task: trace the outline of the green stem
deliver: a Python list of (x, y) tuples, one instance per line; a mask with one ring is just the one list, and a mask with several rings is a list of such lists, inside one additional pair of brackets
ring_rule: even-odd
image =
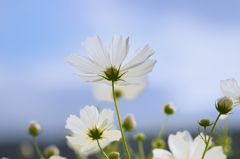
[(37, 153), (40, 158), (44, 158), (44, 157), (40, 150), (36, 140), (34, 135), (33, 137), (33, 141), (34, 147)]
[(109, 158), (103, 150), (100, 145), (99, 140), (97, 140), (97, 143), (101, 151), (106, 158), (109, 159)]
[(220, 112), (213, 126), (209, 135), (208, 140), (206, 144), (206, 146), (204, 152), (202, 156), (202, 159), (204, 159), (204, 157), (208, 148), (209, 143), (214, 129), (218, 120), (221, 115)]
[(166, 129), (166, 128), (168, 121), (168, 114), (165, 119), (164, 124), (161, 129), (160, 132), (155, 140), (157, 139), (161, 139)]
[(144, 151), (142, 141), (139, 141), (138, 143), (139, 147), (139, 151), (141, 158), (141, 159), (145, 159)]
[(207, 142), (206, 135), (206, 127), (204, 127), (204, 136), (205, 136), (204, 140), (205, 138), (204, 142), (206, 143)]
[(118, 119), (120, 129), (124, 145), (126, 153), (128, 157), (128, 159), (130, 159), (130, 155), (128, 150), (125, 138), (123, 131), (120, 117), (117, 105), (115, 94), (114, 91), (115, 93), (114, 88), (114, 81), (112, 81), (112, 90), (114, 102), (115, 106)]
[[(157, 140), (157, 139), (161, 139), (163, 136), (164, 132), (165, 132), (168, 121), (168, 116), (169, 118), (168, 114), (165, 119), (164, 123), (158, 135), (153, 141), (153, 142)], [(153, 154), (152, 153), (153, 147), (152, 147), (150, 152), (148, 156), (147, 155), (147, 159), (150, 159), (151, 158)]]

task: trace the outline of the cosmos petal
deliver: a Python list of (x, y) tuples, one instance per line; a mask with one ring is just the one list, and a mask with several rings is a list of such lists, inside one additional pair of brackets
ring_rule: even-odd
[(121, 137), (121, 132), (118, 130), (107, 130), (109, 131), (105, 131), (104, 134), (106, 134), (106, 137), (104, 137), (111, 141), (116, 141), (120, 140), (122, 136)]
[(154, 149), (153, 152), (153, 158), (151, 159), (175, 159), (175, 157), (168, 151), (161, 149)]
[(102, 68), (97, 63), (90, 59), (86, 57), (74, 54), (70, 55), (72, 56), (67, 57), (68, 63), (72, 65), (77, 71), (82, 73), (97, 74), (99, 73), (104, 69)]
[(148, 45), (146, 45), (138, 49), (131, 54), (125, 59), (122, 65), (122, 69), (125, 70), (127, 70), (135, 66), (136, 65), (137, 65), (144, 62), (145, 61), (153, 54), (154, 54), (153, 49), (153, 47), (148, 47)]
[(138, 77), (143, 76), (152, 71), (152, 69), (154, 66), (156, 62), (156, 60), (148, 60), (146, 61), (142, 64), (135, 67), (129, 70), (125, 70), (126, 72), (125, 77)]
[(85, 106), (83, 110), (82, 108), (80, 111), (80, 118), (84, 124), (85, 124), (87, 128), (91, 129), (94, 124), (95, 126), (98, 120), (99, 114), (97, 108), (94, 106)]
[(84, 129), (86, 129), (86, 127), (78, 117), (74, 115), (69, 115), (71, 116), (67, 119), (66, 123), (67, 123), (65, 127), (65, 128), (69, 129), (73, 132), (77, 134), (85, 133)]
[(107, 47), (106, 47), (98, 36), (93, 37), (95, 38), (91, 38), (87, 37), (87, 39), (84, 43), (83, 41), (82, 44), (86, 49), (87, 50), (89, 55), (93, 58), (95, 62), (102, 66), (102, 69), (105, 69), (106, 66), (111, 66), (110, 59)]
[(217, 146), (212, 148), (206, 152), (205, 159), (226, 159), (226, 158), (225, 154), (224, 154), (221, 146)]
[(220, 83), (220, 87), (224, 95), (229, 97), (233, 99), (234, 103), (234, 105), (239, 105), (240, 103), (240, 88), (239, 88), (237, 83), (235, 79), (234, 78), (230, 78), (232, 79), (222, 80)]
[(128, 53), (129, 47), (129, 38), (127, 38), (120, 36), (114, 36), (110, 45), (109, 51), (111, 62), (111, 64), (117, 68), (122, 64)]
[(185, 132), (177, 132), (177, 134), (175, 135), (170, 135), (168, 140), (168, 144), (171, 151), (175, 157), (175, 158), (180, 159), (184, 159), (188, 158), (190, 151), (189, 153), (190, 146), (192, 142), (192, 138), (189, 132), (187, 131), (183, 131)]
[(97, 127), (101, 127), (103, 129), (108, 129), (112, 127), (113, 121), (113, 111), (109, 109), (106, 109), (102, 110), (99, 116), (97, 123)]

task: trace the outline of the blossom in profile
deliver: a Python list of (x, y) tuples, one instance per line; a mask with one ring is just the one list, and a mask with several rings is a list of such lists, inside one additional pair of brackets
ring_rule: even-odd
[(110, 45), (108, 49), (103, 43), (97, 35), (93, 38), (89, 38), (84, 42), (82, 44), (86, 49), (90, 57), (90, 58), (74, 54), (68, 57), (67, 56), (68, 63), (72, 65), (76, 70), (76, 74), (81, 77), (83, 81), (90, 82), (95, 82), (106, 83), (110, 85), (112, 81), (118, 84), (123, 85), (135, 84), (135, 78), (141, 77), (152, 71), (152, 70), (157, 60), (147, 60), (154, 53), (152, 47), (148, 47), (148, 45), (141, 47), (136, 50), (131, 54), (127, 56), (129, 49), (129, 39), (121, 36), (114, 36)]
[[(189, 132), (187, 131), (182, 131), (184, 132), (179, 132), (178, 131), (176, 135), (170, 135), (168, 141), (169, 148), (171, 152), (161, 149), (154, 149), (153, 152), (153, 159), (201, 159), (202, 156), (206, 145), (200, 136), (197, 137), (193, 140)], [(217, 146), (212, 148), (207, 151), (205, 156), (204, 159), (226, 159), (226, 157), (223, 152), (223, 150), (221, 146)]]
[[(220, 87), (224, 95), (232, 99), (233, 101), (233, 106), (239, 105), (240, 103), (240, 89), (238, 85), (236, 80), (233, 78), (229, 78), (231, 79), (221, 80), (220, 83)], [(224, 119), (229, 115), (221, 115), (220, 119)]]
[[(146, 80), (144, 77), (140, 77), (135, 79), (135, 82), (139, 84), (133, 85), (129, 85), (125, 86), (117, 85), (115, 87), (115, 93), (114, 91), (115, 96), (117, 99), (124, 98), (129, 99), (133, 99), (139, 95), (144, 89), (146, 85)], [(112, 102), (113, 100), (112, 87), (108, 85), (100, 83), (94, 83), (92, 88), (94, 97), (98, 100), (101, 101), (107, 101)]]
[(72, 136), (66, 136), (67, 140), (73, 145), (78, 146), (81, 151), (81, 152), (88, 151), (92, 151), (99, 148), (97, 143), (97, 139), (99, 142), (102, 149), (113, 141), (118, 141), (121, 137), (121, 132), (118, 130), (112, 130), (111, 128), (113, 124), (113, 111), (109, 109), (106, 109), (102, 110), (100, 114), (95, 106), (85, 106), (84, 108), (80, 110), (80, 118), (74, 115), (69, 115), (71, 116), (67, 119), (65, 128), (69, 129), (76, 135)]

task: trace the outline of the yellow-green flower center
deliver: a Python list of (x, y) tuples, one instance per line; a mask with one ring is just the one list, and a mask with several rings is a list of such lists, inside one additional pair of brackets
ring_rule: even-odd
[(112, 81), (116, 81), (120, 80), (120, 78), (127, 72), (122, 73), (120, 70), (120, 66), (118, 69), (116, 66), (116, 65), (109, 67), (108, 68), (107, 66), (105, 71), (103, 71), (104, 75), (105, 76), (101, 76), (107, 80)]
[(87, 133), (87, 135), (91, 138), (93, 139), (91, 140), (97, 140), (102, 138), (103, 132), (105, 130), (98, 129), (96, 126), (94, 127), (93, 128), (88, 130)]

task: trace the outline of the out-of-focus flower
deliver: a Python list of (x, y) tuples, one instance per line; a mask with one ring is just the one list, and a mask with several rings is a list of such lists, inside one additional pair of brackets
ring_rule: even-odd
[(136, 122), (134, 118), (133, 114), (128, 114), (123, 121), (123, 124), (122, 125), (125, 130), (125, 131), (129, 131), (129, 132), (133, 130), (136, 126)]
[[(235, 79), (233, 78), (232, 78), (225, 80), (221, 80), (220, 83), (220, 87), (224, 95), (232, 99), (233, 101), (233, 106), (239, 105), (240, 103), (240, 89)], [(224, 119), (229, 115), (221, 115), (220, 119)]]
[(47, 159), (51, 157), (52, 156), (57, 156), (61, 153), (60, 152), (57, 146), (53, 145), (51, 145), (47, 147), (44, 149), (44, 155)]
[[(139, 84), (134, 85), (130, 85), (124, 86), (116, 85), (115, 88), (115, 95), (117, 99), (123, 98), (132, 99), (133, 99), (142, 92), (145, 87), (146, 83), (146, 79), (144, 77), (140, 77), (135, 79), (135, 82)], [(93, 83), (93, 88), (92, 88), (94, 96), (97, 100), (102, 101), (113, 101), (112, 87), (108, 85), (99, 83), (95, 83), (94, 85)]]
[(232, 79), (222, 80), (220, 83), (220, 87), (224, 95), (227, 96), (233, 100), (233, 105), (235, 106), (240, 104), (240, 89), (235, 79), (234, 78), (230, 78)]
[[(153, 152), (153, 159), (199, 159), (201, 158), (205, 148), (205, 144), (203, 140), (199, 136), (197, 137), (193, 140), (189, 132), (187, 131), (183, 131), (185, 132), (179, 132), (178, 131), (176, 135), (170, 135), (168, 141), (169, 149), (170, 149), (172, 153), (168, 151), (161, 149), (154, 149)], [(217, 146), (212, 148), (207, 151), (205, 156), (204, 159), (226, 159), (226, 157), (223, 153), (222, 147), (221, 146)]]
[(165, 141), (162, 139), (157, 139), (152, 142), (152, 146), (155, 150), (155, 148), (164, 149), (165, 147)]
[(67, 159), (67, 158), (59, 156), (52, 156), (48, 159)]
[(22, 157), (27, 159), (28, 158), (32, 158), (34, 154), (34, 150), (31, 144), (27, 142), (23, 142), (22, 144), (21, 142), (20, 149), (20, 153)]
[(134, 134), (134, 139), (137, 141), (142, 141), (146, 139), (146, 137), (144, 133), (139, 133), (135, 135)]
[(29, 125), (28, 132), (29, 134), (33, 136), (37, 136), (39, 133), (40, 129), (40, 125), (35, 121), (31, 121)]
[(76, 74), (80, 76), (84, 81), (89, 82), (95, 82), (106, 83), (110, 85), (112, 81), (118, 84), (123, 85), (127, 85), (136, 83), (134, 80), (135, 77), (139, 77), (143, 76), (152, 71), (153, 67), (157, 60), (147, 60), (153, 53), (153, 48), (146, 45), (138, 49), (127, 57), (128, 52), (129, 48), (129, 39), (121, 36), (114, 36), (110, 45), (109, 49), (105, 46), (98, 36), (93, 37), (95, 38), (87, 38), (87, 40), (82, 43), (88, 52), (88, 53), (91, 58), (86, 57), (74, 54), (68, 57), (68, 63), (72, 65), (76, 70)]
[(111, 130), (110, 128), (112, 127), (113, 121), (113, 113), (114, 112), (109, 109), (104, 109), (100, 114), (95, 106), (85, 106), (84, 109), (80, 109), (80, 118), (74, 115), (69, 115), (71, 116), (67, 119), (65, 128), (69, 129), (76, 135), (74, 136), (66, 136), (66, 137), (71, 144), (76, 145), (81, 147), (82, 152), (86, 151), (90, 151), (95, 149), (99, 149), (97, 142), (97, 139), (99, 142), (101, 147), (103, 148), (109, 144), (110, 142), (119, 140), (121, 137), (121, 132), (118, 130)]
[(166, 115), (173, 115), (176, 111), (176, 109), (174, 108), (172, 103), (170, 102), (168, 103), (163, 106), (163, 110)]

